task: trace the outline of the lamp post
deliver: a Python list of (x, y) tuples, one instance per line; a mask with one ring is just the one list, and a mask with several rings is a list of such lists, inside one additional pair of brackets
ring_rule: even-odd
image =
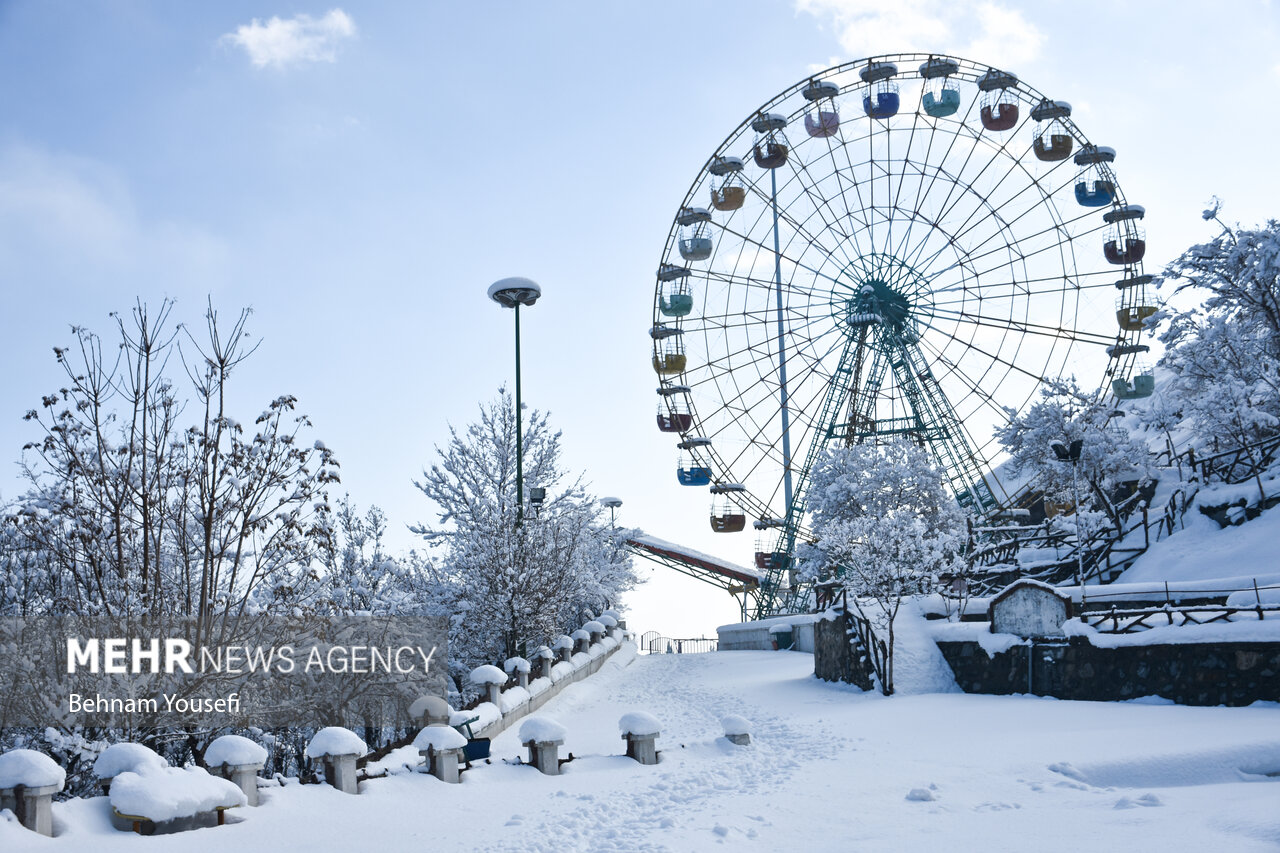
[(1078, 465), (1080, 460), (1083, 443), (1083, 439), (1074, 439), (1068, 447), (1061, 442), (1053, 442), (1051, 446), (1059, 462), (1068, 462), (1072, 465), (1073, 483), (1073, 499), (1077, 530), (1077, 559), (1076, 584), (1082, 587), (1083, 595), (1083, 555), (1084, 539), (1082, 519), (1078, 493)]
[(600, 504), (610, 509), (611, 519), (611, 528), (615, 526), (615, 515), (616, 509), (622, 507), (623, 501), (616, 497), (605, 497), (600, 499)]
[(517, 507), (516, 528), (523, 524), (524, 510), (523, 477), (522, 405), (521, 390), (520, 347), (520, 305), (532, 306), (541, 295), (541, 287), (528, 278), (518, 277), (511, 277), (494, 282), (488, 289), (488, 297), (504, 307), (513, 308), (515, 313), (515, 400), (517, 435), (516, 461), (517, 465)]

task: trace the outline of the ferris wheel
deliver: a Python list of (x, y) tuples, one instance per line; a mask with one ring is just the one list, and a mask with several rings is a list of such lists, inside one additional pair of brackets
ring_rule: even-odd
[(785, 588), (795, 542), (808, 536), (804, 506), (809, 472), (826, 447), (904, 436), (928, 447), (962, 507), (981, 515), (1010, 499), (990, 465), (1000, 451), (992, 431), (1031, 403), (1044, 380), (1069, 375), (1121, 400), (1148, 396), (1155, 386), (1138, 338), (1154, 308), (1142, 266), (1144, 208), (1127, 202), (1114, 173), (1115, 150), (1091, 143), (1073, 120), (1070, 104), (1047, 98), (1011, 73), (955, 57), (898, 53), (843, 64), (801, 81), (765, 103), (730, 134), (700, 169), (675, 216), (658, 269), (652, 317), (653, 367), (659, 376), (657, 426), (677, 439), (679, 484), (710, 489), (712, 529), (722, 533), (757, 530), (756, 561), (775, 590)]

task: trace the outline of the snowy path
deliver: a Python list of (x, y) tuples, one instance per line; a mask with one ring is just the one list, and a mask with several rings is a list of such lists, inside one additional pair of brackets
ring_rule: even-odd
[[(0, 823), (0, 850), (207, 851), (227, 849), (341, 851), (692, 851), (722, 849), (777, 851), (881, 851), (1280, 850), (1280, 705), (1239, 709), (1071, 702), (1034, 698), (930, 694), (884, 697), (814, 680), (810, 655), (787, 652), (735, 652), (631, 658), (630, 650), (620, 652), (599, 674), (570, 688), (542, 709), (569, 729), (565, 749), (576, 756), (559, 778), (503, 762), (522, 753), (514, 731), (494, 739), (494, 763), (469, 770), (462, 785), (450, 786), (411, 772), (366, 782), (357, 798), (316, 786), (269, 789), (264, 807), (241, 810), (236, 825), (147, 840), (112, 831), (106, 823), (103, 798), (58, 805), (54, 816), (62, 838), (42, 839)], [(616, 720), (633, 709), (649, 711), (664, 723), (661, 764), (645, 768), (623, 757)], [(719, 717), (737, 712), (754, 723), (752, 745), (736, 748), (720, 737)]]

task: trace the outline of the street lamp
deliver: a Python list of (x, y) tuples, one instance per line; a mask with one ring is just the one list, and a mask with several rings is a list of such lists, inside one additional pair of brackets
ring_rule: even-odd
[(520, 358), (520, 305), (532, 306), (541, 295), (541, 287), (528, 278), (518, 277), (511, 277), (494, 282), (488, 289), (488, 297), (504, 307), (513, 308), (515, 312), (515, 402), (517, 425), (517, 517), (515, 523), (517, 527), (522, 525), (524, 515), (523, 472), (522, 410)]
[(616, 509), (622, 507), (623, 501), (616, 497), (605, 497), (600, 499), (600, 504), (610, 509), (611, 517), (611, 527), (614, 527)]
[(1083, 524), (1078, 492), (1078, 465), (1080, 460), (1083, 443), (1083, 439), (1074, 439), (1068, 447), (1061, 442), (1051, 442), (1051, 446), (1059, 462), (1067, 462), (1071, 464), (1073, 476), (1073, 499), (1076, 518), (1077, 536), (1077, 563), (1076, 582), (1078, 586), (1083, 586), (1083, 549), (1084, 545)]

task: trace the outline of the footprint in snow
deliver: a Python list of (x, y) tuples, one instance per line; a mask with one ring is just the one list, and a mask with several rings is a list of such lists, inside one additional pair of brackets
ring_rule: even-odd
[(1141, 807), (1159, 807), (1165, 805), (1158, 796), (1152, 793), (1148, 793), (1136, 798), (1123, 797), (1115, 803), (1114, 809), (1129, 809)]

